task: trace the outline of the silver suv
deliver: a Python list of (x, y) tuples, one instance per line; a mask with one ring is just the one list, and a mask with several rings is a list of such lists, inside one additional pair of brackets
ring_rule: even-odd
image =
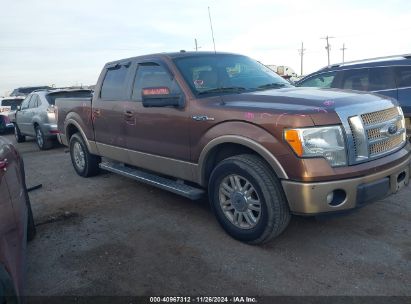
[(16, 114), (15, 125), (15, 136), (18, 143), (24, 142), (27, 136), (31, 136), (35, 137), (37, 144), (41, 150), (51, 149), (58, 133), (54, 106), (56, 98), (61, 98), (92, 97), (92, 90), (80, 90), (45, 90), (32, 92), (23, 101)]

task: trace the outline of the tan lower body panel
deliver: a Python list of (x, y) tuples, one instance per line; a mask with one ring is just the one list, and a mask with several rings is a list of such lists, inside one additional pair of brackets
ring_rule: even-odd
[(198, 165), (192, 163), (174, 159), (155, 155), (126, 149), (100, 143), (96, 143), (97, 149), (100, 156), (131, 165), (158, 173), (193, 182), (198, 183)]
[[(382, 179), (386, 177), (390, 177), (391, 193), (398, 191), (393, 186), (399, 173), (406, 172), (405, 183), (409, 182), (409, 174), (411, 170), (410, 163), (411, 155), (405, 161), (389, 169), (377, 173), (362, 177), (357, 178), (314, 183), (304, 183), (285, 180), (281, 181), (289, 204), (290, 210), (295, 213), (302, 214), (315, 214), (327, 212), (340, 211), (351, 209), (357, 207), (357, 192), (358, 186), (371, 183)], [(327, 195), (335, 190), (341, 190), (345, 191), (346, 195), (345, 199), (339, 204), (335, 206), (330, 205), (327, 201)]]

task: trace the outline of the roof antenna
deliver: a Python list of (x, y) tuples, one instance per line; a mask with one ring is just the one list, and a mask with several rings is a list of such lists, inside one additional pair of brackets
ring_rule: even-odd
[(214, 35), (213, 31), (212, 22), (210, 10), (210, 7), (208, 7), (208, 11), (210, 24), (211, 31), (213, 43), (214, 48), (214, 52), (216, 53), (216, 49), (215, 44)]

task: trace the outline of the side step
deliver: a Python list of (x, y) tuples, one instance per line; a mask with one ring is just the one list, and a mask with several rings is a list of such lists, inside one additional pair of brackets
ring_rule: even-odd
[(202, 189), (193, 187), (177, 181), (159, 176), (130, 167), (124, 166), (123, 164), (114, 162), (101, 162), (99, 165), (101, 169), (116, 173), (129, 178), (163, 189), (188, 198), (194, 200), (201, 199), (204, 195), (205, 191)]

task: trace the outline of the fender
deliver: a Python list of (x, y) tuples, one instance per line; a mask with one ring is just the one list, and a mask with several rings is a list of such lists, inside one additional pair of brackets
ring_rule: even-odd
[[(68, 128), (70, 125), (74, 125), (79, 131), (87, 146), (87, 148), (91, 154), (98, 154), (98, 150), (95, 141), (91, 140), (89, 140), (80, 124), (73, 117), (69, 118), (66, 118), (64, 125), (65, 134), (64, 135), (66, 138), (67, 143), (69, 143), (69, 138), (67, 138), (67, 134)], [(70, 115), (71, 113), (76, 114), (72, 112), (68, 115), (73, 116), (75, 115)]]
[(257, 142), (247, 137), (242, 136), (238, 135), (224, 135), (213, 139), (204, 147), (200, 155), (198, 165), (199, 163), (200, 180), (200, 184), (203, 185), (207, 182), (205, 179), (205, 168), (204, 164), (211, 150), (215, 147), (221, 144), (228, 143), (240, 144), (249, 148), (254, 151), (266, 160), (270, 165), (276, 174), (280, 179), (288, 179), (288, 175), (276, 157), (267, 149), (263, 146)]

